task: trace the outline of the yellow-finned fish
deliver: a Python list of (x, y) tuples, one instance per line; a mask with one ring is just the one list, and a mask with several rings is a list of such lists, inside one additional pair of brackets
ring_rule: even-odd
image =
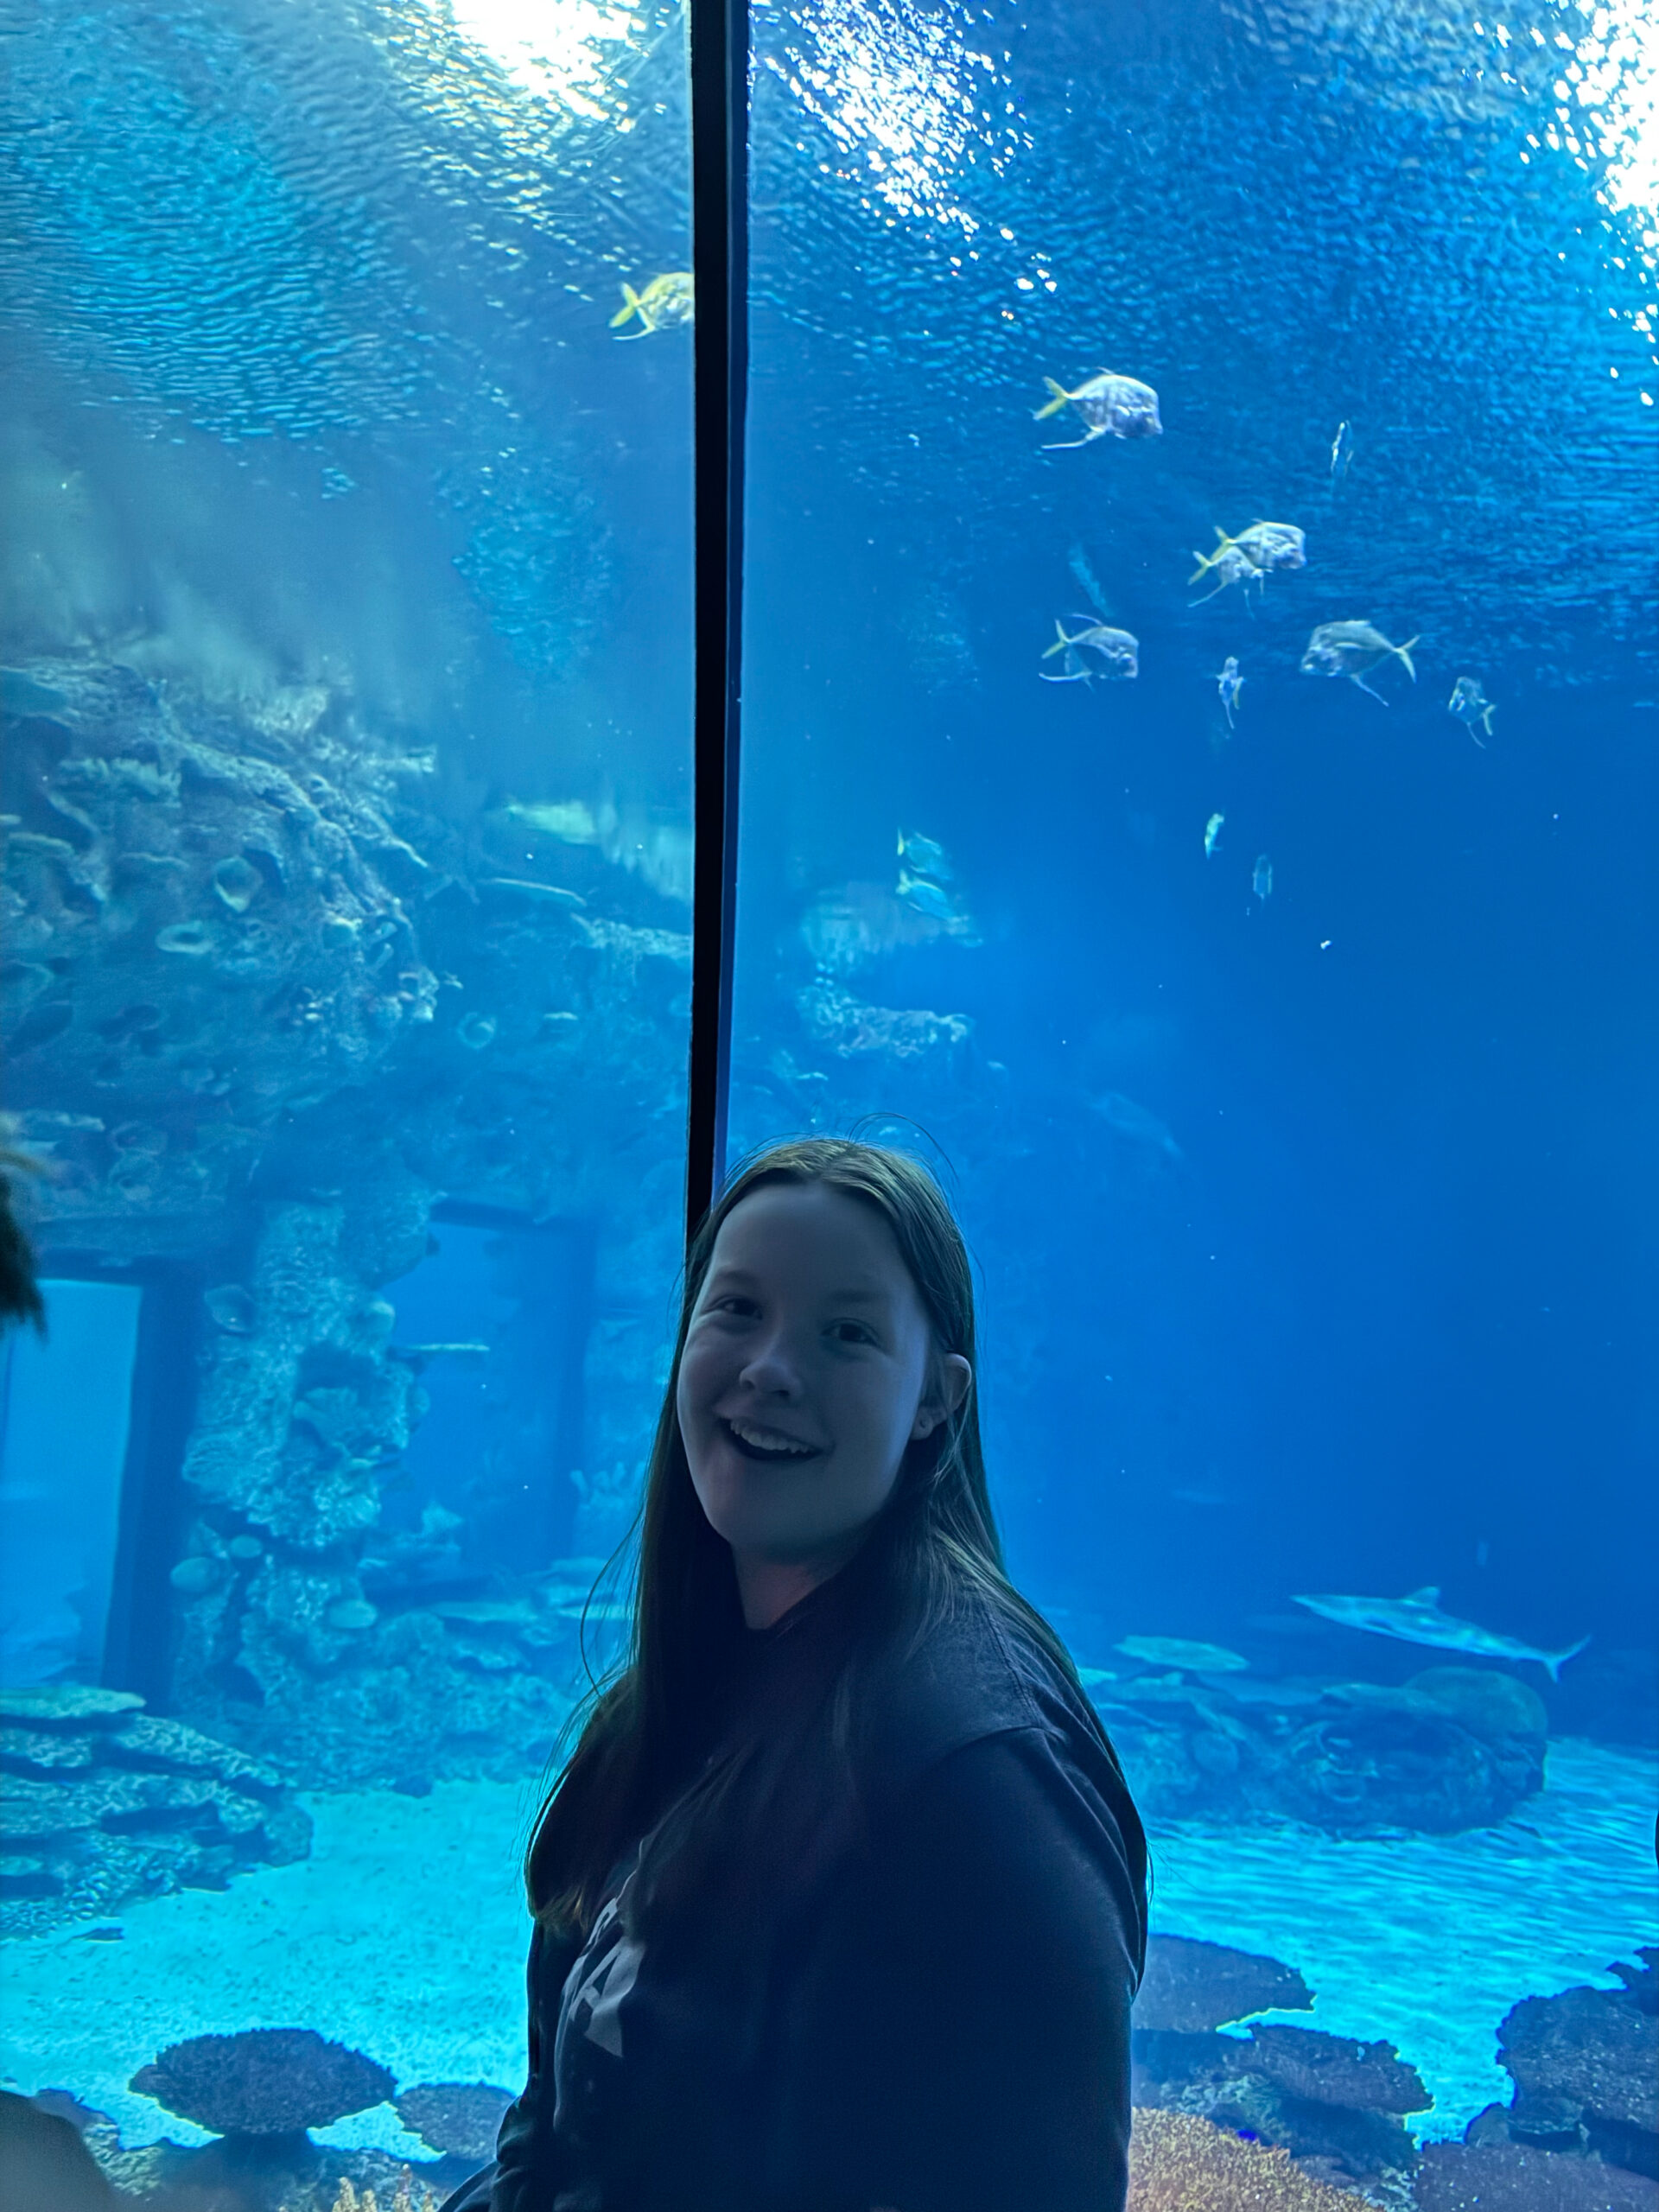
[(1188, 582), (1192, 584), (1213, 571), (1219, 579), (1206, 597), (1211, 597), (1236, 581), (1264, 586), (1268, 574), (1280, 569), (1300, 569), (1306, 565), (1305, 533), (1300, 526), (1260, 519), (1234, 537), (1216, 525), (1217, 546), (1208, 556), (1196, 551), (1193, 556), (1198, 564)]
[(660, 328), (690, 326), (694, 321), (695, 300), (694, 275), (688, 271), (673, 271), (653, 276), (641, 292), (625, 282), (621, 288), (626, 305), (610, 319), (610, 327), (618, 328), (637, 315), (643, 327), (630, 337), (644, 337)]
[(1162, 429), (1156, 391), (1141, 380), (1103, 369), (1071, 391), (1050, 376), (1044, 378), (1052, 397), (1035, 412), (1034, 419), (1043, 421), (1071, 406), (1085, 425), (1084, 436), (1046, 448), (1050, 450), (1070, 449), (1109, 435), (1124, 439), (1160, 435)]

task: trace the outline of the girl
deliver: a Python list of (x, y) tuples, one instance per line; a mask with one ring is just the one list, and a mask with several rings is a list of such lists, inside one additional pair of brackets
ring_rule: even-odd
[(1129, 2008), (1145, 1956), (1145, 1842), (1116, 1759), (1058, 1639), (1005, 1580), (988, 1497), (973, 1389), (974, 1323), (969, 1259), (944, 1198), (924, 1169), (902, 1154), (843, 1139), (779, 1145), (739, 1173), (700, 1230), (689, 1255), (678, 1341), (647, 1476), (631, 1663), (600, 1697), (539, 1821), (526, 1861), (531, 1910), (529, 2082), (502, 2124), (495, 2163), (450, 2200), (449, 2212), (1122, 2212), (1128, 2182)]

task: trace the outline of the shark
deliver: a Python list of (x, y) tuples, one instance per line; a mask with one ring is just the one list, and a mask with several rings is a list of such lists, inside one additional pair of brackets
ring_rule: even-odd
[(1335, 1623), (1408, 1642), (1486, 1658), (1534, 1661), (1545, 1668), (1553, 1681), (1559, 1681), (1560, 1666), (1583, 1650), (1591, 1640), (1588, 1634), (1560, 1652), (1548, 1652), (1442, 1611), (1440, 1588), (1429, 1585), (1397, 1599), (1344, 1595), (1295, 1596), (1293, 1601)]

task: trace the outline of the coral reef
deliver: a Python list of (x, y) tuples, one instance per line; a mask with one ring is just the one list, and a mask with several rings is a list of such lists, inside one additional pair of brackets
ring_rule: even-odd
[(435, 2152), (478, 2162), (493, 2158), (502, 2116), (513, 2101), (513, 2093), (490, 2084), (442, 2082), (418, 2085), (398, 2094), (394, 2104), (402, 2123)]
[(307, 2029), (258, 2029), (232, 2035), (206, 2035), (172, 2045), (136, 2074), (130, 2085), (134, 2091), (151, 2097), (169, 2111), (221, 2136), (271, 2137), (302, 2133), (390, 2100), (396, 2086), (389, 2072), (362, 2055)]
[(1640, 1966), (1617, 1961), (1611, 1969), (1625, 1985), (1617, 1991), (1576, 1986), (1552, 1997), (1529, 1997), (1512, 2007), (1498, 2028), (1498, 2058), (1516, 2085), (1510, 2106), (1490, 2106), (1470, 2124), (1465, 2140), (1482, 2148), (1507, 2144), (1596, 2159), (1659, 2183), (1659, 1952), (1650, 1948), (1637, 1952)]
[(972, 1032), (971, 1018), (957, 1014), (942, 1014), (922, 1009), (896, 1009), (872, 1005), (858, 999), (829, 979), (821, 976), (798, 993), (796, 1005), (809, 1036), (842, 1057), (883, 1053), (904, 1061), (964, 1043)]
[(1354, 2212), (1354, 2196), (1302, 2171), (1284, 2151), (1246, 2139), (1193, 2114), (1136, 2107), (1134, 2116), (1128, 2212)]
[(239, 1870), (304, 1859), (310, 1848), (311, 1821), (274, 1770), (179, 1721), (148, 1714), (139, 1696), (81, 1685), (60, 1684), (0, 1693), (0, 1935), (38, 1935), (65, 1922), (111, 1914), (136, 1900), (184, 1887), (224, 1888)]
[[(567, 1711), (576, 1635), (534, 1646), (455, 1636), (421, 1599), (515, 1599), (517, 1570), (573, 1549), (607, 1553), (629, 1518), (646, 1449), (664, 1317), (646, 1290), (677, 1266), (687, 957), (684, 828), (569, 807), (457, 806), (429, 753), (367, 728), (348, 693), (280, 685), (232, 702), (92, 654), (38, 661), (10, 681), (20, 700), (5, 754), (8, 1078), (20, 1142), (47, 1164), (35, 1208), (43, 1264), (175, 1262), (201, 1283), (200, 1389), (185, 1465), (186, 1526), (170, 1565), (174, 1710), (320, 1783), (521, 1771), (546, 1753)], [(597, 1223), (590, 1306), (569, 1313), (580, 1417), (569, 1458), (601, 1476), (528, 1484), (520, 1459), (547, 1466), (547, 1439), (530, 1406), (508, 1454), (474, 1471), (491, 1494), (397, 1497), (406, 1452), (426, 1409), (429, 1348), (399, 1344), (387, 1287), (422, 1261), (439, 1196), (521, 1220)]]
[(1269, 1682), (1152, 1673), (1096, 1688), (1093, 1698), (1110, 1729), (1144, 1810), (1156, 1817), (1232, 1811), (1288, 1817), (1338, 1834), (1368, 1834), (1400, 1827), (1445, 1834), (1498, 1822), (1543, 1783), (1545, 1743), (1542, 1706), (1525, 1685), (1484, 1669), (1433, 1668), (1398, 1690), (1365, 1683)]
[[(386, 2212), (438, 2212), (440, 2199), (423, 2183), (416, 2183), (410, 2169), (404, 2166), (396, 2179)], [(331, 2212), (378, 2212), (378, 2198), (372, 2186), (358, 2191), (349, 2176), (342, 2177)]]
[(1149, 1948), (1147, 1973), (1135, 2006), (1132, 2035), (1132, 2092), (1136, 2107), (1192, 2115), (1283, 2150), (1316, 2178), (1402, 2193), (1416, 2163), (1416, 2149), (1399, 2115), (1426, 2109), (1433, 2101), (1417, 2074), (1386, 2043), (1362, 2044), (1299, 2026), (1255, 2026), (1247, 2038), (1212, 2032), (1225, 2022), (1273, 2007), (1312, 2005), (1313, 1999), (1300, 1974), (1273, 1959), (1179, 1939), (1154, 1936)]

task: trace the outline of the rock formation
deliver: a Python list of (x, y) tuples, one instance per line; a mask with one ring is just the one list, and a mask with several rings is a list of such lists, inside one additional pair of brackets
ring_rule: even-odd
[(136, 1901), (185, 1887), (224, 1889), (238, 1871), (303, 1859), (310, 1849), (311, 1821), (275, 1770), (182, 1723), (146, 1713), (137, 1695), (75, 1684), (0, 1693), (0, 1935), (36, 1935), (67, 1922), (113, 1914)]
[(1336, 1834), (1370, 1834), (1402, 1827), (1442, 1834), (1497, 1823), (1543, 1783), (1545, 1731), (1541, 1703), (1523, 1684), (1487, 1670), (1448, 1667), (1429, 1669), (1398, 1690), (1365, 1683), (1277, 1683), (1152, 1673), (1099, 1686), (1091, 1694), (1118, 1747), (1144, 1810), (1160, 1817), (1236, 1812), (1288, 1817)]

